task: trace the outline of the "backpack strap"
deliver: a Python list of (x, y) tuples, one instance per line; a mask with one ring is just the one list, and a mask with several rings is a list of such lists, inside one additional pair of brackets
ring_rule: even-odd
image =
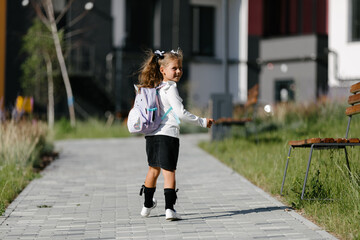
[[(167, 110), (167, 111), (162, 117), (161, 119), (163, 120), (170, 112), (170, 111), (174, 109), (171, 107)], [(177, 115), (173, 112), (173, 116), (174, 116), (178, 124), (180, 124), (180, 120)]]
[[(171, 106), (161, 118), (163, 120), (173, 109)], [(158, 92), (161, 88), (165, 86), (165, 84), (161, 84), (156, 87), (157, 93), (158, 94), (159, 94)], [(176, 114), (174, 113), (176, 112), (173, 112), (173, 116), (174, 116), (178, 124), (180, 124), (180, 120)]]
[(170, 112), (172, 109), (172, 107), (170, 107), (167, 111), (162, 117), (161, 119), (163, 120)]

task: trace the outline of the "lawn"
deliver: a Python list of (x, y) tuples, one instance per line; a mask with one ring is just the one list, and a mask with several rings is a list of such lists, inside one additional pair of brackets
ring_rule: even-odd
[[(90, 139), (99, 138), (118, 138), (136, 136), (144, 136), (140, 134), (130, 134), (127, 128), (125, 121), (116, 120), (112, 124), (108, 124), (104, 121), (99, 119), (93, 118), (77, 122), (75, 128), (71, 127), (69, 120), (63, 118), (55, 123), (53, 134), (55, 140), (68, 139), (82, 139), (86, 138)], [(182, 123), (180, 132), (183, 134), (207, 132), (208, 130), (204, 128), (196, 126), (190, 124)]]
[[(293, 149), (284, 189), (284, 196), (280, 196), (280, 189), (289, 147), (287, 143), (290, 140), (299, 140), (314, 137), (345, 137), (346, 128), (348, 119), (345, 114), (345, 106), (334, 103), (323, 103), (316, 105), (304, 106), (296, 105), (278, 106), (271, 115), (261, 115), (255, 124), (249, 124), (246, 135), (243, 127), (232, 127), (233, 136), (222, 141), (201, 143), (201, 147), (241, 174), (255, 184), (295, 209), (330, 232), (343, 239), (360, 239), (360, 147), (348, 148), (351, 170), (350, 176), (346, 168), (344, 150), (326, 150), (314, 152), (306, 190), (305, 198), (319, 200), (301, 200), (300, 198), (310, 149)], [(355, 116), (352, 121), (350, 132), (350, 137), (359, 137), (360, 127), (360, 117)]]
[(89, 118), (91, 119), (77, 121), (76, 126), (72, 128), (68, 119), (63, 118), (55, 123), (53, 134), (55, 140), (68, 139), (98, 138), (109, 138), (128, 137), (132, 135), (128, 131), (125, 123), (120, 121), (115, 121), (110, 124), (106, 123), (105, 121), (94, 118)]

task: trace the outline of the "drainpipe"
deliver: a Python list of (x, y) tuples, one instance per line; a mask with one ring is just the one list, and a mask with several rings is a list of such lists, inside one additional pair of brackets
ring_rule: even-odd
[(222, 58), (223, 66), (223, 75), (225, 83), (225, 93), (228, 94), (230, 93), (229, 88), (229, 83), (228, 64), (228, 27), (229, 23), (228, 18), (228, 0), (223, 0), (222, 3), (222, 7), (223, 11), (222, 16), (223, 14), (223, 31), (224, 29), (223, 38), (223, 60)]
[(341, 82), (350, 81), (360, 81), (360, 79), (359, 77), (351, 78), (342, 78), (339, 73), (338, 70), (338, 53), (336, 51), (329, 49), (327, 49), (327, 51), (330, 56), (331, 53), (334, 57), (334, 75), (335, 79)]

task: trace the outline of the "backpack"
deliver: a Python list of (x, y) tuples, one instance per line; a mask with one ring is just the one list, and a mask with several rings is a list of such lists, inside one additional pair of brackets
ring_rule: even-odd
[(133, 108), (129, 112), (127, 123), (128, 129), (130, 133), (138, 133), (147, 134), (152, 132), (156, 130), (159, 126), (161, 122), (171, 110), (171, 108), (162, 116), (160, 116), (160, 111), (161, 113), (158, 95), (158, 91), (163, 85), (153, 88), (141, 88), (139, 91), (135, 85), (137, 91)]

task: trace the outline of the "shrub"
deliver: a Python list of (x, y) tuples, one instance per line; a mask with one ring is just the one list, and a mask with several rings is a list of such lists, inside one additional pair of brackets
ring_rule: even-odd
[(24, 121), (19, 123), (10, 122), (6, 122), (0, 125), (0, 214), (2, 214), (7, 206), (21, 191), (29, 182), (32, 179), (37, 176), (34, 170), (35, 167), (39, 167), (41, 164), (41, 158), (43, 155), (53, 151), (53, 146), (51, 142), (48, 138), (48, 133), (47, 126), (41, 122), (28, 122)]

